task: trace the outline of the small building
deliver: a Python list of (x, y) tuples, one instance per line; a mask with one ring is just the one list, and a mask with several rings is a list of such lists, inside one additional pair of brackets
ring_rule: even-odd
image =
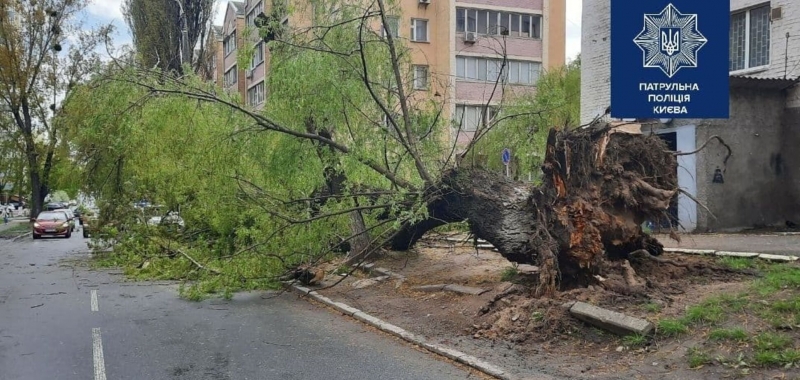
[[(643, 131), (660, 135), (673, 150), (688, 153), (703, 148), (696, 153), (678, 156), (679, 186), (685, 191), (670, 212), (680, 230), (701, 232), (733, 230), (763, 226), (783, 226), (789, 221), (800, 223), (800, 148), (800, 85), (800, 0), (731, 0), (730, 55), (729, 62), (730, 84), (730, 119), (680, 119), (636, 120), (644, 125)], [(597, 118), (603, 118), (610, 103), (610, 2), (606, 0), (583, 0), (581, 111), (582, 122), (587, 123)], [(733, 151), (726, 161), (727, 149), (714, 136), (721, 138)]]

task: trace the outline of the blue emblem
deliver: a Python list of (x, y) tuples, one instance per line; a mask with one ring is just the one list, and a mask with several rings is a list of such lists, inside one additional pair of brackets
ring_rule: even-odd
[(697, 14), (683, 14), (670, 3), (658, 14), (644, 14), (644, 28), (633, 41), (643, 52), (643, 67), (648, 68), (659, 68), (671, 79), (681, 68), (696, 68), (698, 64), (698, 51), (707, 43), (707, 39), (701, 34), (697, 27)]

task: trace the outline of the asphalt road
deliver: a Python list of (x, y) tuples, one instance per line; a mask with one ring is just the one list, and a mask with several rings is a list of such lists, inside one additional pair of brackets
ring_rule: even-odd
[(89, 270), (86, 242), (78, 233), (67, 239), (0, 241), (0, 379), (64, 380), (75, 379), (281, 379), (463, 379), (475, 376), (414, 347), (300, 299), (295, 294), (257, 293), (239, 294), (232, 301), (210, 300), (198, 303), (178, 299), (176, 284), (126, 282), (118, 272)]

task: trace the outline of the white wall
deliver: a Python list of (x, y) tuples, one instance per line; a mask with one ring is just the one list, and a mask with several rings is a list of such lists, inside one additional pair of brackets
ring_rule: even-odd
[(581, 67), (581, 125), (590, 122), (597, 116), (603, 114), (605, 110), (610, 104), (610, 8), (610, 0), (583, 0), (582, 13)]
[[(785, 71), (788, 78), (796, 78), (800, 76), (800, 0), (771, 0), (770, 4), (772, 8), (782, 7), (783, 18), (773, 20), (770, 35), (770, 63), (767, 69), (754, 71), (742, 70), (742, 74), (762, 78), (783, 78)], [(731, 0), (731, 9), (732, 13), (748, 8), (764, 4), (765, 0)], [(789, 33), (788, 46), (788, 65), (786, 64), (787, 40), (786, 35), (787, 31)], [(732, 73), (739, 74), (739, 72)]]
[[(697, 199), (697, 177), (696, 164), (697, 154), (691, 155), (677, 156), (678, 166), (678, 183), (680, 188), (690, 194)], [(686, 232), (691, 232), (697, 227), (697, 203), (681, 192), (678, 199), (678, 219), (680, 224), (680, 228)], [(673, 131), (677, 132), (677, 151), (684, 152), (694, 151), (696, 148), (696, 127), (692, 125), (677, 127)]]

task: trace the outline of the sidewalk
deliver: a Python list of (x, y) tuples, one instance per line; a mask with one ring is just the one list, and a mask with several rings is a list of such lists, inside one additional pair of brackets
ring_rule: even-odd
[(24, 217), (18, 218), (15, 217), (14, 219), (9, 219), (9, 221), (6, 225), (3, 221), (1, 217), (0, 219), (0, 232), (13, 227), (21, 223), (24, 223), (28, 221), (28, 219)]
[(800, 256), (800, 234), (794, 235), (766, 234), (680, 234), (681, 242), (679, 243), (672, 239), (667, 235), (654, 235), (666, 248), (708, 249), (725, 251), (752, 252), (787, 255)]

